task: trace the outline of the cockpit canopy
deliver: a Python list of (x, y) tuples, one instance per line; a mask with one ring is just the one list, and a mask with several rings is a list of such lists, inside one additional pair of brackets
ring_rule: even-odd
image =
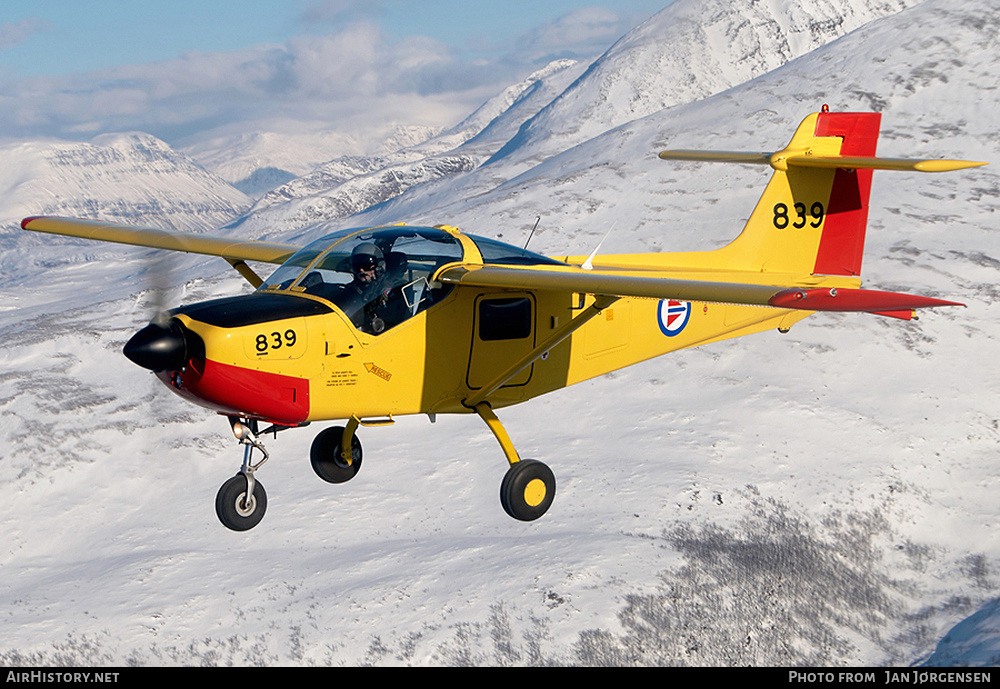
[[(345, 230), (322, 237), (297, 252), (261, 285), (260, 291), (302, 293), (322, 298), (338, 306), (360, 330), (373, 334), (378, 334), (427, 308), (444, 297), (450, 289), (431, 282), (432, 277), (439, 268), (449, 263), (465, 261), (478, 262), (480, 257), (467, 257), (461, 240), (454, 233), (434, 228), (403, 226), (390, 226), (360, 230)], [(491, 239), (469, 236), (478, 248), (483, 262), (518, 265), (559, 264), (552, 259)]]

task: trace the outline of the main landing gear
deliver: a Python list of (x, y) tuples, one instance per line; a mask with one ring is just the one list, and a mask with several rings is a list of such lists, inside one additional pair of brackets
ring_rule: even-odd
[(540, 461), (520, 458), (506, 431), (488, 403), (482, 402), (475, 406), (475, 410), (486, 423), (499, 442), (510, 465), (501, 483), (500, 496), (501, 505), (508, 515), (520, 521), (532, 521), (542, 516), (550, 507), (555, 495), (555, 478), (549, 467)]
[(312, 444), (309, 458), (314, 471), (321, 479), (330, 483), (343, 483), (356, 476), (362, 464), (362, 449), (360, 441), (355, 433), (360, 423), (356, 417), (352, 417), (346, 427), (334, 427), (328, 428), (318, 434)]
[[(244, 459), (239, 473), (224, 483), (217, 494), (216, 509), (219, 519), (227, 528), (237, 531), (246, 531), (257, 525), (263, 517), (267, 506), (267, 495), (262, 485), (255, 477), (255, 472), (270, 457), (259, 439), (260, 435), (288, 428), (284, 426), (273, 426), (260, 433), (255, 420), (246, 421), (230, 418), (234, 434), (244, 448)], [(503, 426), (487, 402), (476, 404), (475, 410), (497, 438), (510, 465), (500, 484), (500, 504), (508, 515), (520, 521), (532, 521), (544, 515), (552, 504), (556, 487), (553, 472), (541, 461), (520, 458)], [(311, 465), (318, 476), (329, 483), (343, 483), (357, 475), (362, 463), (362, 447), (356, 433), (361, 421), (353, 416), (344, 427), (330, 427), (319, 433), (312, 444), (310, 452)], [(255, 449), (263, 455), (259, 462), (252, 461)], [(380, 425), (391, 422), (366, 422), (365, 425)]]
[[(522, 521), (532, 521), (542, 516), (549, 509), (555, 494), (555, 480), (552, 472), (544, 463), (534, 460), (520, 459), (505, 430), (487, 402), (476, 405), (476, 410), (497, 438), (510, 465), (501, 483), (500, 497), (501, 505), (508, 515)], [(318, 476), (329, 483), (342, 483), (351, 479), (358, 473), (362, 462), (362, 448), (356, 432), (361, 422), (354, 416), (348, 422), (346, 427), (331, 427), (321, 432), (312, 443), (310, 458), (313, 469)]]

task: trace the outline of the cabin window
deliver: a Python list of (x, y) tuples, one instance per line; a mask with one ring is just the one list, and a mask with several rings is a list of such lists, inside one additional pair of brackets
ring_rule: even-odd
[(495, 240), (473, 235), (469, 235), (480, 251), (484, 264), (523, 265), (566, 265), (561, 262), (536, 253)]
[(260, 290), (310, 294), (327, 300), (343, 311), (359, 330), (377, 335), (414, 316), (443, 298), (452, 289), (429, 282), (435, 271), (443, 265), (461, 260), (465, 254), (458, 238), (438, 229), (401, 226), (390, 227), (339, 232), (320, 239), (298, 252), (261, 286)]
[(532, 302), (527, 296), (517, 298), (485, 299), (479, 302), (479, 324), (478, 331), (480, 340), (486, 341), (525, 339), (531, 335), (533, 319), (532, 314)]

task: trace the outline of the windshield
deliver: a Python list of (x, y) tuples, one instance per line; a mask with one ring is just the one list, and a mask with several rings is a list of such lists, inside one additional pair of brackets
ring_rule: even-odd
[(428, 307), (446, 295), (448, 288), (432, 289), (429, 281), (432, 274), (444, 264), (462, 260), (464, 253), (460, 240), (448, 233), (437, 229), (395, 226), (365, 230), (349, 230), (328, 235), (310, 244), (295, 254), (269, 277), (259, 289), (311, 294), (328, 300), (339, 306), (358, 328), (372, 334), (378, 334)]

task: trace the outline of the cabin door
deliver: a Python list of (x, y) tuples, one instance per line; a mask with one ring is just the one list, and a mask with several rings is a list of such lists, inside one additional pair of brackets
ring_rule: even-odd
[[(474, 324), (467, 381), (468, 387), (474, 390), (486, 386), (524, 355), (531, 351), (535, 345), (536, 304), (532, 294), (527, 293), (482, 294), (475, 300)], [(532, 376), (533, 364), (506, 383), (504, 387), (526, 385)]]

